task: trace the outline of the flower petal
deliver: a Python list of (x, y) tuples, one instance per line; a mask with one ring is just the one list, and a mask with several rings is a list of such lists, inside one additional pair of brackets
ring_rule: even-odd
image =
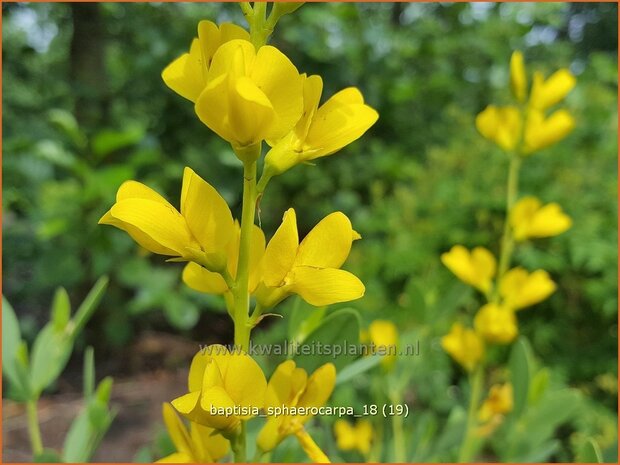
[(351, 223), (348, 217), (341, 212), (334, 212), (322, 219), (308, 234), (303, 240), (299, 246), (299, 250), (295, 262), (295, 266), (306, 266), (322, 268), (340, 268), (349, 255), (353, 239), (353, 232)]
[(320, 367), (308, 378), (305, 391), (299, 400), (298, 406), (302, 407), (320, 407), (326, 404), (334, 389), (336, 378), (336, 371), (335, 366), (331, 363), (326, 363)]
[(271, 376), (268, 383), (265, 400), (265, 407), (267, 408), (272, 407), (273, 408), (288, 404), (289, 399), (292, 388), (292, 377), (296, 367), (294, 360), (287, 360), (277, 366), (274, 372)]
[(198, 245), (192, 236), (183, 217), (172, 207), (153, 200), (130, 198), (116, 203), (107, 214), (101, 219), (99, 223), (110, 224), (126, 231), (138, 243), (152, 252), (165, 255), (184, 256), (188, 247), (197, 247)]
[(211, 272), (207, 270), (203, 267), (193, 262), (189, 262), (185, 267), (182, 274), (182, 280), (190, 288), (200, 292), (219, 295), (228, 291), (228, 287), (225, 281), (219, 273)]
[(191, 440), (187, 430), (173, 407), (168, 403), (162, 403), (162, 415), (169, 435), (177, 451), (191, 456), (192, 452)]
[(267, 245), (262, 262), (262, 278), (266, 285), (270, 287), (277, 287), (281, 285), (286, 275), (291, 269), (295, 260), (299, 243), (295, 211), (291, 208), (284, 213), (282, 223)]
[(220, 434), (216, 434), (216, 430), (210, 427), (201, 425), (192, 421), (190, 428), (190, 434), (194, 445), (196, 449), (197, 463), (208, 463), (215, 462), (227, 454), (230, 448), (230, 442)]
[(188, 454), (176, 452), (169, 455), (157, 461), (156, 463), (194, 463), (194, 460)]
[(117, 202), (128, 199), (137, 198), (155, 201), (174, 208), (166, 199), (154, 190), (142, 183), (132, 180), (124, 182), (119, 188), (117, 192), (116, 199)]
[(166, 67), (162, 73), (162, 78), (168, 87), (183, 97), (194, 103), (202, 91), (206, 83), (202, 62), (202, 52), (198, 39), (194, 39), (191, 44), (189, 53), (184, 54), (175, 60)]
[(308, 303), (315, 306), (322, 306), (359, 299), (364, 295), (365, 289), (364, 285), (356, 276), (349, 272), (343, 270), (328, 268), (324, 269), (320, 269), (304, 266), (297, 266), (293, 269), (292, 284), (291, 290), (299, 295)]

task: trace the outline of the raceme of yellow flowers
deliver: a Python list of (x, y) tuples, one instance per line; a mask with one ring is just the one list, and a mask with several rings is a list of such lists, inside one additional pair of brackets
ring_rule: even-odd
[(557, 203), (546, 204), (532, 195), (517, 199), (517, 177), (521, 162), (533, 153), (561, 140), (574, 129), (574, 119), (566, 109), (559, 109), (547, 116), (546, 111), (562, 101), (576, 84), (575, 79), (567, 69), (560, 70), (545, 79), (541, 73), (535, 71), (530, 88), (521, 52), (513, 52), (510, 63), (510, 82), (515, 104), (501, 107), (490, 105), (477, 116), (476, 125), (481, 135), (494, 143), (507, 153), (511, 161), (511, 173), (509, 177), (506, 227), (503, 236), (500, 264), (489, 249), (478, 246), (470, 250), (457, 244), (441, 256), (442, 263), (462, 281), (480, 291), (487, 301), (478, 311), (473, 320), (473, 329), (467, 328), (460, 323), (454, 323), (449, 333), (442, 338), (442, 346), (450, 356), (468, 371), (473, 371), (484, 358), (484, 344), (509, 344), (518, 336), (518, 326), (515, 312), (534, 305), (548, 298), (556, 289), (556, 285), (545, 270), (529, 271), (521, 267), (509, 268), (510, 255), (515, 245), (531, 239), (554, 237), (571, 228), (572, 221)]
[[(214, 187), (187, 166), (183, 173), (179, 209), (151, 188), (137, 181), (127, 181), (119, 187), (115, 202), (99, 221), (123, 230), (145, 250), (168, 257), (168, 261), (186, 263), (181, 277), (186, 285), (200, 292), (222, 295), (235, 325), (235, 344), (242, 348), (231, 352), (223, 346), (209, 346), (196, 355), (191, 363), (186, 394), (163, 406), (164, 421), (177, 451), (161, 462), (214, 462), (232, 450), (236, 459), (245, 459), (245, 422), (271, 406), (301, 407), (324, 406), (334, 389), (336, 374), (333, 364), (326, 364), (310, 375), (290, 360), (279, 365), (268, 382), (258, 364), (245, 352), (251, 328), (259, 322), (263, 313), (294, 293), (312, 305), (321, 306), (358, 299), (364, 295), (364, 284), (353, 274), (342, 269), (354, 241), (361, 239), (347, 216), (339, 211), (326, 216), (300, 241), (294, 208), (285, 211), (281, 226), (267, 243), (263, 230), (253, 222), (257, 203), (271, 179), (300, 164), (335, 153), (360, 137), (378, 120), (378, 113), (365, 103), (361, 91), (352, 87), (341, 90), (321, 104), (324, 83), (320, 76), (302, 74), (284, 53), (265, 42), (280, 16), (298, 9), (301, 3), (274, 4), (267, 19), (266, 4), (240, 4), (250, 25), (250, 32), (234, 24), (202, 21), (188, 51), (168, 65), (161, 75), (167, 87), (194, 104), (194, 111), (201, 122), (227, 142), (244, 166), (244, 191), (241, 221), (236, 220), (225, 200)], [(269, 417), (257, 439), (257, 450), (267, 454), (289, 435), (295, 436), (302, 448), (314, 462), (330, 461), (304, 429), (309, 415), (283, 415)], [(264, 158), (262, 176), (257, 177), (257, 161), (262, 155), (263, 142), (269, 146)], [(249, 315), (250, 295), (257, 306)], [(189, 430), (177, 413), (189, 421)]]

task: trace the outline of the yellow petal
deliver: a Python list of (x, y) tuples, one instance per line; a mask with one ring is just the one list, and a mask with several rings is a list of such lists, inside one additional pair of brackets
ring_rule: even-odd
[(280, 286), (286, 275), (291, 269), (295, 260), (299, 243), (295, 211), (291, 208), (284, 213), (282, 223), (272, 238), (267, 245), (262, 262), (262, 274), (263, 280), (268, 287), (276, 287)]
[(514, 96), (519, 102), (524, 102), (525, 100), (527, 89), (527, 80), (524, 62), (523, 55), (520, 51), (514, 51), (511, 57), (510, 64), (510, 77), (511, 89)]
[(490, 251), (482, 247), (477, 247), (473, 249), (471, 253), (464, 247), (460, 245), (454, 245), (450, 251), (441, 255), (441, 262), (460, 279), (467, 284), (475, 287), (484, 293), (490, 292), (492, 281), (496, 271), (496, 262), (495, 258)]
[(219, 27), (211, 21), (203, 20), (198, 24), (198, 36), (202, 51), (202, 55), (207, 71), (209, 68), (214, 55), (218, 48), (223, 44), (232, 40), (237, 39), (250, 40), (249, 33), (242, 28), (232, 23), (222, 23)]
[(182, 55), (167, 66), (162, 73), (162, 77), (167, 86), (183, 97), (194, 103), (202, 91), (206, 83), (202, 62), (202, 54), (200, 44), (198, 39), (193, 39), (190, 49), (190, 52)]
[(519, 141), (521, 133), (521, 127), (522, 123), (519, 109), (511, 106), (503, 107), (498, 107), (491, 105), (476, 116), (476, 126), (481, 135), (487, 139), (494, 142), (503, 149), (507, 151), (513, 150)]
[(181, 213), (185, 218), (189, 228), (206, 253), (214, 253), (220, 251), (224, 260), (224, 251), (232, 236), (234, 225), (231, 212), (226, 202), (212, 185), (206, 182), (191, 169), (186, 167), (184, 171), (181, 199)]
[(130, 180), (123, 183), (119, 188), (117, 192), (116, 199), (117, 202), (128, 199), (143, 199), (155, 201), (174, 208), (166, 199), (154, 190), (147, 186), (137, 181)]
[(109, 213), (101, 219), (99, 223), (110, 224), (126, 231), (135, 241), (152, 252), (165, 255), (184, 256), (188, 247), (197, 247), (198, 245), (192, 236), (183, 217), (172, 207), (156, 201), (137, 198), (129, 198), (116, 203), (111, 209)]
[(350, 252), (353, 238), (353, 232), (350, 220), (341, 212), (334, 212), (321, 220), (308, 234), (303, 240), (299, 246), (299, 250), (295, 262), (295, 266), (305, 266), (323, 268), (340, 268), (347, 258)]
[(308, 378), (305, 390), (298, 402), (298, 406), (303, 407), (320, 407), (324, 405), (331, 395), (335, 387), (336, 373), (335, 366), (331, 363), (326, 363), (320, 367)]
[(382, 347), (381, 352), (385, 355), (382, 361), (382, 365), (386, 368), (391, 368), (396, 360), (396, 351), (398, 343), (398, 331), (395, 324), (393, 322), (386, 320), (374, 320), (369, 326), (368, 330), (370, 338), (376, 349)]
[(506, 344), (512, 342), (518, 334), (517, 322), (513, 311), (509, 308), (492, 303), (485, 305), (479, 310), (474, 319), (474, 325), (476, 332), (489, 342), (500, 344)]
[(205, 426), (192, 422), (190, 426), (190, 433), (196, 452), (197, 458), (196, 462), (201, 463), (208, 463), (215, 462), (227, 454), (230, 448), (230, 444), (228, 440), (224, 438), (221, 434), (215, 434), (216, 432), (213, 428)]
[(449, 333), (441, 338), (441, 344), (444, 350), (458, 363), (468, 371), (472, 371), (477, 365), (484, 353), (484, 347), (482, 339), (472, 329), (464, 328), (462, 324), (454, 322)]
[[(282, 423), (283, 417), (276, 417), (272, 416), (267, 419), (265, 424), (258, 434), (256, 442), (259, 449), (263, 452), (268, 452), (272, 450), (280, 443), (283, 438), (279, 431), (280, 427)], [(283, 406), (280, 403), (278, 407)]]
[(313, 150), (304, 159), (309, 160), (332, 154), (361, 137), (378, 119), (378, 112), (363, 103), (363, 98), (358, 89), (348, 88), (336, 94), (317, 110), (311, 124), (304, 144)]
[(533, 305), (545, 300), (556, 290), (556, 286), (546, 271), (542, 270), (537, 270), (530, 274), (523, 268), (517, 267), (507, 272), (502, 279), (500, 286), (500, 293), (503, 299), (503, 303), (510, 308), (517, 310)]
[(169, 435), (178, 453), (179, 452), (191, 456), (192, 452), (191, 440), (186, 428), (174, 409), (169, 403), (162, 403), (162, 415)]
[(222, 431), (230, 431), (235, 429), (239, 423), (239, 418), (233, 415), (228, 416), (219, 414), (217, 409), (226, 409), (230, 411), (237, 405), (223, 387), (215, 386), (201, 393), (200, 406), (202, 413), (200, 420), (195, 422)]
[(278, 365), (268, 382), (265, 400), (265, 407), (279, 407), (285, 404), (288, 404), (292, 387), (292, 377), (296, 367), (294, 360), (288, 360)]
[(518, 202), (513, 208), (510, 215), (510, 221), (513, 228), (513, 235), (518, 242), (529, 238), (550, 237), (563, 233), (571, 227), (572, 222), (569, 216), (564, 213), (558, 204), (552, 203), (542, 206), (540, 201), (533, 197), (525, 197)]
[(337, 445), (339, 449), (346, 451), (355, 449), (357, 444), (356, 433), (355, 429), (350, 425), (348, 421), (340, 419), (335, 422), (334, 427), (334, 433), (336, 437)]
[(551, 75), (548, 79), (544, 79), (541, 73), (538, 72), (534, 73), (532, 88), (530, 99), (530, 106), (539, 110), (544, 110), (558, 103), (566, 97), (576, 84), (575, 78), (568, 69), (560, 69)]
[(331, 463), (329, 459), (316, 443), (314, 441), (310, 435), (309, 435), (303, 428), (296, 432), (296, 436), (303, 450), (314, 463)]
[(270, 46), (263, 46), (258, 50), (251, 74), (251, 78), (267, 97), (271, 103), (275, 112), (276, 118), (264, 139), (279, 139), (293, 129), (302, 115), (303, 107), (303, 79), (293, 64), (284, 54), (274, 47)]
[(265, 93), (248, 77), (240, 77), (231, 83), (229, 90), (229, 112), (228, 116), (231, 130), (235, 136), (235, 140), (231, 142), (240, 147), (250, 146), (258, 143), (269, 136), (271, 128), (277, 119), (277, 115), (272, 103)]
[(188, 455), (184, 453), (178, 453), (178, 452), (169, 455), (157, 461), (156, 463), (195, 463), (194, 459)]
[(312, 121), (316, 112), (318, 109), (323, 88), (323, 82), (321, 77), (317, 75), (312, 75), (305, 78), (303, 84), (303, 114), (296, 126), (294, 131), (299, 141), (305, 141)]
[[(195, 111), (201, 122), (207, 126), (219, 136), (225, 140), (231, 142), (236, 140), (229, 123), (228, 125), (229, 99), (229, 77), (223, 73), (222, 75), (208, 79), (207, 85), (196, 101), (195, 107)], [(211, 68), (212, 70), (216, 62), (214, 60)]]
[(363, 297), (365, 290), (363, 283), (353, 274), (343, 270), (328, 268), (320, 269), (304, 266), (296, 266), (293, 270), (292, 283), (291, 290), (299, 295), (308, 303), (315, 306), (324, 306), (336, 303), (351, 301)]
[(558, 110), (545, 119), (541, 113), (536, 111), (530, 111), (525, 133), (525, 153), (529, 154), (535, 151), (543, 149), (560, 141), (566, 137), (575, 128), (575, 121), (571, 114), (566, 110)]
[(224, 367), (220, 359), (216, 359), (224, 380), (224, 388), (236, 405), (261, 408), (264, 406), (267, 383), (261, 368), (250, 356), (244, 353), (238, 353), (232, 352), (226, 358)]
[(190, 288), (200, 292), (219, 295), (228, 291), (228, 286), (220, 274), (206, 270), (205, 268), (193, 262), (189, 262), (185, 267), (182, 274), (182, 280)]

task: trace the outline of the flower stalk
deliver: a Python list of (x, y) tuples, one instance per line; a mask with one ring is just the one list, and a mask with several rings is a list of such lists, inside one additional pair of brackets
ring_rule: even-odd
[(477, 421), (477, 413), (479, 406), (483, 385), (484, 369), (482, 365), (479, 365), (470, 375), (470, 401), (468, 411), (466, 427), (464, 438), (459, 452), (458, 461), (460, 463), (465, 463), (471, 461), (475, 439), (475, 432)]
[(43, 447), (38, 419), (37, 402), (36, 400), (29, 400), (26, 405), (27, 409), (28, 429), (31, 446), (33, 453), (35, 457), (43, 452)]

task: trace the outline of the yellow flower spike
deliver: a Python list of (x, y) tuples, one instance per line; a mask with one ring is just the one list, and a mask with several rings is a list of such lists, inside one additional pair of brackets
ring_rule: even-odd
[(267, 386), (265, 405), (267, 411), (286, 408), (289, 414), (285, 413), (278, 415), (270, 416), (257, 437), (257, 444), (261, 451), (266, 452), (271, 451), (287, 436), (294, 434), (300, 439), (299, 434), (303, 430), (303, 426), (312, 416), (298, 410), (314, 407), (322, 407), (327, 401), (335, 386), (336, 372), (334, 365), (330, 363), (320, 366), (309, 378), (305, 370), (297, 367), (294, 361), (288, 360), (278, 366), (271, 377)]
[(373, 427), (369, 420), (363, 419), (358, 421), (352, 426), (348, 421), (340, 419), (335, 422), (334, 427), (334, 433), (336, 437), (337, 447), (344, 451), (356, 450), (366, 456), (370, 451), (373, 435)]
[(189, 420), (215, 429), (227, 436), (235, 434), (240, 423), (256, 415), (258, 410), (264, 406), (265, 394), (267, 384), (262, 370), (252, 358), (241, 351), (230, 352), (222, 345), (211, 345), (200, 351), (192, 361), (188, 381), (189, 393), (173, 400), (172, 404), (176, 410)]
[(545, 81), (543, 74), (539, 72), (534, 72), (529, 104), (531, 108), (542, 111), (562, 101), (574, 87), (577, 83), (575, 78), (568, 69), (560, 69), (554, 73)]
[[(221, 274), (210, 271), (195, 263), (192, 262), (187, 264), (183, 271), (182, 279), (187, 286), (199, 292), (214, 294), (224, 294), (230, 290), (227, 284)], [(260, 263), (265, 250), (265, 236), (261, 229), (257, 226), (253, 224), (252, 229), (251, 249), (249, 265), (250, 273), (248, 292), (253, 293), (257, 286), (260, 279)], [(231, 278), (236, 279), (236, 275), (238, 260), (240, 241), (240, 225), (235, 221), (233, 236), (229, 243), (226, 268)]]
[(393, 322), (386, 320), (374, 320), (369, 326), (368, 331), (371, 341), (374, 345), (376, 352), (381, 346), (380, 353), (384, 354), (381, 364), (386, 369), (391, 369), (396, 361), (396, 352), (399, 338), (396, 326)]
[(484, 353), (484, 344), (482, 340), (474, 330), (465, 327), (459, 323), (454, 323), (451, 328), (449, 333), (441, 338), (441, 342), (442, 348), (458, 363), (467, 371), (473, 371), (481, 359)]
[(303, 79), (288, 58), (273, 46), (265, 46), (256, 51), (253, 45), (245, 40), (231, 40), (218, 48), (214, 55), (207, 76), (207, 84), (197, 100), (195, 110), (202, 122), (224, 139), (231, 143), (240, 156), (244, 149), (254, 146), (265, 139), (279, 139), (289, 132), (302, 115), (303, 107)]
[(512, 342), (518, 334), (517, 321), (513, 310), (505, 306), (498, 305), (493, 303), (488, 303), (479, 310), (474, 319), (474, 325), (476, 332), (484, 338), (488, 342), (498, 344), (506, 344)]
[(511, 383), (506, 383), (501, 385), (498, 384), (491, 386), (488, 396), (483, 402), (478, 413), (478, 419), (482, 422), (487, 422), (497, 415), (504, 415), (511, 412), (513, 408), (513, 388)]
[(537, 270), (531, 273), (519, 266), (508, 271), (501, 279), (499, 290), (505, 306), (517, 310), (534, 305), (545, 300), (556, 290), (557, 286), (551, 279), (548, 273), (543, 270)]
[(337, 93), (319, 107), (323, 86), (322, 78), (317, 75), (311, 75), (304, 80), (304, 110), (303, 115), (292, 130), (275, 144), (271, 141), (273, 147), (267, 154), (265, 160), (267, 177), (280, 174), (297, 164), (330, 155), (361, 137), (378, 120), (378, 113), (364, 102), (364, 98), (358, 89), (350, 87)]
[(215, 434), (215, 430), (191, 422), (189, 432), (171, 405), (165, 402), (162, 407), (163, 418), (170, 437), (177, 452), (158, 460), (158, 463), (210, 463), (215, 462), (227, 454), (230, 447), (229, 441), (219, 434)]
[(524, 154), (527, 155), (552, 145), (564, 139), (567, 135), (571, 133), (575, 126), (575, 120), (567, 110), (562, 109), (554, 112), (549, 117), (545, 117), (543, 113), (537, 110), (530, 110), (525, 128), (524, 141)]
[(135, 181), (128, 181), (122, 184), (117, 193), (116, 204), (99, 220), (99, 224), (109, 224), (125, 231), (141, 246), (153, 253), (175, 257), (190, 261), (198, 261), (216, 271), (221, 270), (225, 264), (225, 254), (221, 251), (227, 249), (233, 227), (232, 215), (226, 203), (216, 190), (189, 168), (184, 171), (181, 201), (181, 213), (177, 210), (158, 193), (144, 185)]
[(526, 97), (527, 87), (527, 79), (523, 55), (520, 51), (514, 51), (511, 57), (510, 64), (510, 82), (513, 95), (519, 102), (524, 102)]
[(267, 245), (261, 266), (262, 280), (256, 291), (256, 298), (263, 308), (270, 308), (291, 294), (296, 293), (311, 305), (322, 306), (354, 300), (363, 297), (365, 290), (363, 283), (354, 274), (340, 269), (349, 254), (352, 242), (360, 237), (352, 228), (350, 220), (341, 212), (332, 213), (319, 222), (299, 245), (295, 209), (289, 209), (285, 214), (281, 225)]
[(183, 97), (195, 103), (200, 94), (206, 86), (207, 80), (207, 73), (216, 50), (224, 43), (236, 39), (250, 40), (249, 33), (239, 26), (229, 23), (224, 23), (218, 26), (210, 21), (202, 20), (198, 26), (198, 38), (193, 39), (189, 52), (182, 55), (167, 66), (162, 73), (162, 78), (167, 86)]
[(498, 107), (493, 105), (488, 105), (482, 112), (477, 115), (475, 122), (477, 128), (482, 136), (496, 144), (505, 151), (510, 151), (515, 149), (521, 137), (522, 119), (521, 114), (518, 108), (513, 106)]
[(496, 272), (496, 259), (489, 250), (483, 247), (476, 247), (471, 252), (461, 245), (454, 245), (450, 251), (442, 254), (441, 259), (442, 263), (463, 282), (476, 288), (486, 294), (491, 290), (492, 280)]
[(517, 202), (510, 213), (510, 222), (513, 229), (513, 233), (515, 240), (522, 241), (532, 238), (537, 238), (552, 237), (560, 234), (571, 228), (572, 222), (569, 216), (565, 214), (557, 203), (550, 203), (543, 206), (541, 201), (534, 197), (529, 196), (523, 198)]

